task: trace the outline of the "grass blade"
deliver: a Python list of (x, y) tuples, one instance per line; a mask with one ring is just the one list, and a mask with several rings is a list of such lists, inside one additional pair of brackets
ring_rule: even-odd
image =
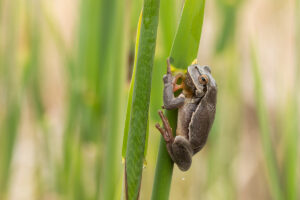
[(220, 12), (222, 17), (221, 18), (222, 22), (221, 26), (221, 30), (220, 30), (216, 41), (216, 45), (215, 49), (216, 53), (220, 53), (225, 50), (226, 45), (227, 46), (231, 43), (235, 36), (236, 29), (236, 25), (237, 13), (240, 7), (244, 0), (235, 0), (230, 2), (221, 0), (217, 0), (217, 4), (219, 8), (217, 12)]
[(129, 125), (131, 113), (132, 99), (133, 93), (133, 89), (135, 77), (136, 69), (136, 63), (138, 48), (140, 35), (140, 31), (142, 15), (142, 10), (139, 17), (139, 19), (137, 29), (136, 39), (135, 52), (134, 66), (133, 70), (132, 75), (129, 92), (128, 97), (127, 109), (125, 123), (123, 140), (122, 153), (122, 159), (126, 160), (125, 159), (127, 147), (128, 134), (129, 130)]
[[(284, 172), (286, 194), (286, 198), (293, 200), (299, 199), (299, 191), (298, 193), (299, 185), (298, 177), (299, 173), (299, 146), (298, 148), (299, 142), (299, 107), (297, 103), (299, 100), (299, 93), (297, 87), (300, 83), (299, 79), (300, 75), (300, 63), (299, 56), (295, 56), (296, 69), (294, 85), (291, 91), (292, 91), (290, 97), (287, 102), (287, 108), (285, 109), (286, 113), (284, 116), (283, 122), (285, 127), (284, 134), (286, 142), (285, 144), (284, 163)], [(297, 0), (295, 8), (296, 8), (296, 39), (295, 52), (299, 52), (300, 48), (300, 16), (299, 12), (300, 6), (300, 1)]]
[[(124, 24), (126, 20), (124, 16), (125, 8), (125, 2), (122, 0), (117, 0), (116, 3), (115, 21), (113, 21), (113, 26), (112, 39), (110, 43), (109, 54), (109, 60), (108, 65), (109, 69), (109, 80), (110, 86), (108, 92), (108, 128), (109, 133), (106, 139), (106, 144), (103, 165), (102, 187), (101, 196), (104, 199), (119, 199), (118, 194), (121, 187), (119, 187), (119, 178), (121, 174), (121, 158), (120, 151), (121, 133), (123, 129), (123, 126), (121, 126), (123, 119), (122, 109), (123, 103), (123, 87), (125, 80), (125, 66), (126, 68), (125, 48), (126, 46), (124, 37), (125, 39), (127, 37)], [(117, 57), (119, 59), (114, 59)]]
[(159, 8), (159, 0), (145, 0), (143, 7), (143, 14), (141, 23), (140, 36), (136, 64), (136, 75), (135, 75), (132, 101), (131, 114), (130, 118), (128, 139), (125, 164), (125, 175), (126, 193), (127, 199), (137, 199), (139, 195), (144, 157), (145, 144), (147, 128), (151, 85), (152, 71), (156, 42), (156, 38), (158, 22)]
[(293, 95), (292, 98), (288, 99), (287, 106), (285, 110), (284, 118), (283, 120), (284, 128), (283, 132), (284, 132), (285, 141), (284, 160), (284, 165), (283, 167), (285, 183), (286, 197), (287, 199), (294, 200), (299, 199), (297, 198), (298, 176), (298, 143), (299, 135), (298, 137), (299, 132), (298, 121), (299, 123), (298, 116), (298, 107), (296, 97), (296, 95)]
[(272, 195), (273, 199), (277, 200), (281, 200), (285, 198), (283, 198), (282, 185), (280, 184), (280, 180), (279, 173), (274, 150), (270, 133), (269, 124), (266, 108), (263, 95), (261, 77), (260, 78), (259, 68), (258, 64), (256, 50), (252, 45), (251, 51), (251, 55), (253, 63), (252, 66), (254, 80), (255, 96), (256, 105), (257, 111), (257, 115), (259, 123), (260, 133), (264, 156), (266, 161), (266, 165), (267, 169), (271, 195)]
[(6, 199), (8, 190), (10, 185), (11, 169), (12, 160), (17, 138), (21, 115), (21, 100), (23, 93), (23, 87), (20, 87), (20, 83), (16, 75), (20, 66), (18, 66), (17, 57), (18, 47), (17, 49), (20, 23), (18, 10), (20, 7), (20, 1), (9, 2), (5, 5), (8, 11), (5, 16), (0, 16), (5, 18), (0, 23), (7, 22), (7, 27), (2, 26), (1, 28), (5, 28), (3, 32), (7, 37), (5, 41), (1, 40), (2, 41), (0, 52), (1, 56), (0, 63), (0, 81), (2, 84), (0, 94), (3, 101), (2, 109), (0, 125), (0, 199)]
[(188, 65), (190, 65), (192, 61), (196, 58), (198, 50), (201, 34), (204, 14), (205, 0), (186, 0), (181, 17), (180, 21), (170, 55), (171, 63), (174, 67), (182, 69), (186, 69)]

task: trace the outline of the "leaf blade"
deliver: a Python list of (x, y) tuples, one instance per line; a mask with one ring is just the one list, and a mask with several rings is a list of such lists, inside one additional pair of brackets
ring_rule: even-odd
[(186, 0), (182, 13), (181, 19), (178, 28), (172, 47), (170, 57), (171, 64), (175, 67), (181, 69), (185, 69), (196, 58), (198, 50), (202, 29), (204, 13), (205, 4), (205, 0)]
[(140, 34), (141, 23), (142, 15), (142, 10), (139, 17), (139, 19), (137, 29), (136, 41), (135, 50), (134, 66), (133, 70), (132, 75), (129, 92), (128, 96), (128, 100), (127, 107), (125, 123), (123, 140), (122, 153), (122, 159), (125, 163), (126, 149), (127, 151), (127, 144), (129, 128), (129, 124), (130, 120), (131, 112), (132, 99), (134, 82), (136, 70), (136, 61), (138, 49)]
[(145, 0), (144, 2), (138, 50), (136, 64), (136, 71), (133, 90), (130, 121), (129, 123), (129, 127), (125, 165), (125, 175), (126, 193), (127, 199), (138, 199), (143, 165), (144, 160), (145, 144), (149, 111), (149, 106), (151, 86), (152, 71), (154, 59), (159, 11), (159, 0)]

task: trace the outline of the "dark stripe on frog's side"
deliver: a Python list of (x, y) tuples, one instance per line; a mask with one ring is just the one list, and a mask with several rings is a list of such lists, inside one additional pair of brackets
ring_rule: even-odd
[(202, 99), (196, 110), (193, 113), (191, 118), (191, 122), (189, 126), (189, 140), (193, 149), (195, 154), (202, 149), (206, 142), (209, 133), (213, 123), (215, 115), (216, 96), (217, 92), (216, 87), (215, 89), (211, 89)]

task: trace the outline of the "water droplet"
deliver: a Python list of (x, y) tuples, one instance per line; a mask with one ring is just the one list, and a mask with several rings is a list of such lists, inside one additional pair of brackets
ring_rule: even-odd
[(186, 179), (183, 177), (182, 180), (183, 181)]

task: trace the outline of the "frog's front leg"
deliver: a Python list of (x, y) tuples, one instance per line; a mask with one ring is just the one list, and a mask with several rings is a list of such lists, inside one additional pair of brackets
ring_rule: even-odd
[(177, 108), (183, 105), (185, 97), (182, 94), (177, 97), (174, 96), (174, 92), (182, 87), (181, 85), (177, 85), (176, 83), (177, 79), (181, 76), (176, 76), (174, 80), (170, 69), (170, 63), (168, 58), (167, 63), (167, 74), (163, 76), (164, 85), (163, 98), (164, 104), (163, 108), (168, 109), (168, 110)]
[(166, 143), (167, 150), (171, 158), (183, 172), (189, 169), (191, 165), (192, 161), (192, 159), (193, 151), (189, 142), (185, 137), (179, 135), (174, 138), (173, 136), (172, 129), (169, 123), (167, 118), (164, 116), (162, 111), (159, 111), (159, 114), (162, 120), (164, 127), (163, 129), (157, 122), (156, 127), (159, 131), (160, 131)]

